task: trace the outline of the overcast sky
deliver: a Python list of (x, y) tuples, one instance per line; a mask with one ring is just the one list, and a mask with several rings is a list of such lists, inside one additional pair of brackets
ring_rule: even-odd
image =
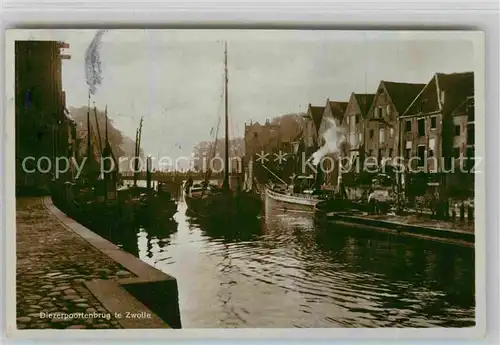
[[(223, 111), (221, 99), (223, 82), (223, 40), (228, 41), (229, 93), (229, 107), (231, 119), (231, 136), (242, 135), (245, 122), (260, 121), (286, 113), (305, 111), (308, 104), (325, 105), (326, 99), (347, 101), (351, 92), (374, 93), (380, 80), (426, 83), (435, 72), (461, 72), (474, 70), (474, 52), (472, 41), (455, 34), (443, 37), (433, 33), (418, 35), (407, 33), (300, 31), (260, 31), (194, 30), (110, 30), (102, 37), (101, 52), (103, 80), (94, 97), (97, 107), (103, 108), (107, 103), (110, 117), (125, 134), (133, 138), (141, 116), (144, 116), (143, 145), (146, 153), (172, 156), (189, 155), (196, 142), (210, 139), (210, 131)], [(69, 43), (71, 59), (63, 62), (63, 85), (67, 96), (67, 106), (86, 106), (88, 90), (85, 77), (85, 52), (97, 31), (91, 30), (45, 30), (31, 32), (28, 36), (32, 39), (58, 39)]]

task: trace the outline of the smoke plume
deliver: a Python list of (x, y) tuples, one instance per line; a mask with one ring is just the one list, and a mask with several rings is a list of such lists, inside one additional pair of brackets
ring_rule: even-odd
[(318, 165), (323, 157), (329, 154), (336, 154), (340, 152), (341, 145), (345, 142), (346, 138), (341, 128), (338, 127), (334, 119), (328, 118), (326, 119), (328, 126), (321, 136), (323, 138), (324, 142), (323, 146), (321, 147), (311, 156), (312, 164)]
[(102, 37), (107, 30), (98, 30), (94, 38), (88, 47), (86, 51), (85, 59), (86, 75), (86, 81), (89, 88), (89, 94), (95, 95), (98, 85), (101, 85), (102, 81), (102, 74), (100, 52), (101, 41)]

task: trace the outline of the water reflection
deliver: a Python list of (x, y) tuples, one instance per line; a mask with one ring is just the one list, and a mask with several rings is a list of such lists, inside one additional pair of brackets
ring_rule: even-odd
[(291, 211), (271, 203), (266, 204), (266, 216), (253, 223), (240, 221), (227, 227), (207, 222), (192, 216), (181, 202), (173, 224), (139, 229), (129, 241), (128, 248), (143, 260), (177, 278), (183, 327), (437, 327), (461, 327), (474, 325), (474, 253), (472, 249), (340, 227), (321, 228), (315, 225), (311, 214)]

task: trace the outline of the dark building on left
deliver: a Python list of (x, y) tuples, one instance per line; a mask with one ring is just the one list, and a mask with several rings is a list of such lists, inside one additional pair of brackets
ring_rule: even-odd
[[(73, 157), (75, 147), (76, 125), (72, 119), (66, 107), (65, 96), (62, 86), (62, 60), (71, 58), (62, 51), (69, 48), (68, 44), (56, 41), (15, 41), (15, 89), (16, 165), (16, 190), (18, 194), (48, 191), (52, 180), (56, 178), (65, 179), (71, 177), (72, 169), (59, 175), (55, 174), (54, 167), (58, 157)], [(64, 163), (60, 160), (61, 167), (64, 171)]]

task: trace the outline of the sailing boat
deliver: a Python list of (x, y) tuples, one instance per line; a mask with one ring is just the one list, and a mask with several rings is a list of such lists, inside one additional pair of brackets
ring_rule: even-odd
[(220, 220), (229, 219), (255, 218), (260, 214), (262, 206), (260, 197), (254, 193), (242, 190), (242, 185), (241, 176), (231, 176), (236, 178), (236, 188), (232, 189), (230, 185), (229, 158), (229, 137), (228, 90), (227, 46), (226, 42), (224, 56), (224, 65), (225, 79), (224, 88), (225, 102), (224, 106), (225, 110), (225, 147), (224, 170), (224, 177), (222, 186), (216, 186), (209, 183), (209, 174), (207, 174), (204, 183), (196, 188), (190, 180), (186, 190), (185, 199), (188, 209), (200, 217)]
[[(319, 165), (317, 167), (316, 176), (312, 173), (308, 175), (294, 173), (290, 178), (291, 182), (288, 183), (275, 174), (271, 169), (262, 164), (262, 166), (271, 175), (281, 183), (276, 185), (271, 184), (266, 187), (266, 197), (270, 199), (287, 205), (293, 208), (304, 209), (309, 211), (313, 211), (317, 204), (323, 201), (331, 198), (330, 193), (319, 188), (322, 178), (322, 171)], [(301, 132), (295, 155), (295, 159), (300, 161), (300, 156), (304, 153), (303, 136)]]

